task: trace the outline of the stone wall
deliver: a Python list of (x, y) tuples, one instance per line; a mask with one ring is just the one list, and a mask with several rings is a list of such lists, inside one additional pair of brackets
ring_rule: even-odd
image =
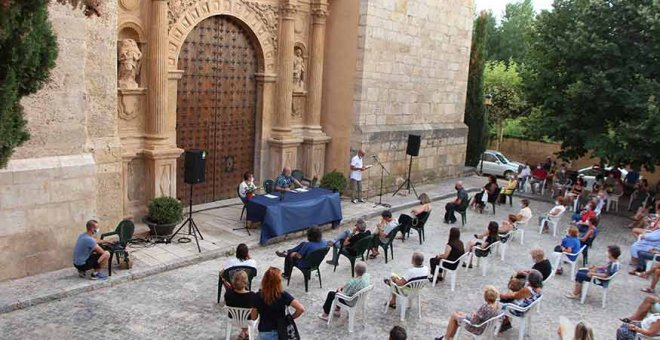
[[(473, 12), (473, 0), (361, 0), (358, 47), (358, 58), (355, 78), (353, 127), (351, 145), (353, 150), (363, 147), (368, 155), (376, 154), (393, 175), (387, 179), (386, 190), (392, 190), (394, 182), (404, 177), (408, 168), (405, 151), (409, 134), (421, 134), (422, 140), (420, 156), (414, 159), (412, 178), (418, 183), (437, 178), (457, 175), (464, 164), (467, 128), (463, 123)], [(375, 168), (366, 175), (366, 189), (372, 194), (376, 192), (380, 172)]]
[(117, 14), (116, 2), (104, 2), (102, 17), (86, 18), (81, 11), (52, 2), (49, 8), (49, 17), (57, 37), (59, 53), (50, 81), (40, 92), (22, 100), (32, 139), (16, 150), (6, 169), (0, 170), (0, 246), (10, 255), (0, 259), (0, 280), (15, 278), (70, 266), (72, 250), (76, 235), (83, 231), (85, 221), (94, 218), (100, 220), (103, 232), (113, 229), (122, 215), (120, 147), (117, 132), (116, 81), (116, 58)]

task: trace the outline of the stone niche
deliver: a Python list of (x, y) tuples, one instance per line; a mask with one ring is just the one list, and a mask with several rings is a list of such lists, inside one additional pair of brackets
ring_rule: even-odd
[(118, 96), (117, 111), (119, 119), (119, 123), (120, 137), (137, 137), (137, 135), (144, 132), (144, 120), (146, 109), (146, 94), (147, 90), (144, 84), (146, 84), (146, 42), (141, 27), (136, 23), (132, 21), (127, 21), (119, 31), (117, 47), (118, 69)]

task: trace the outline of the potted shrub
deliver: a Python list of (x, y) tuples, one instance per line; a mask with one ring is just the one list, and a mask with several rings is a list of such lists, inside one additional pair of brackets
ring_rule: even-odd
[(181, 203), (177, 199), (170, 197), (159, 197), (151, 200), (148, 206), (148, 215), (142, 220), (149, 226), (151, 235), (156, 235), (163, 236), (172, 234), (174, 228), (182, 219), (183, 208)]
[(347, 180), (343, 173), (342, 173), (335, 170), (325, 174), (321, 180), (320, 186), (323, 188), (329, 189), (335, 192), (342, 192), (347, 186)]

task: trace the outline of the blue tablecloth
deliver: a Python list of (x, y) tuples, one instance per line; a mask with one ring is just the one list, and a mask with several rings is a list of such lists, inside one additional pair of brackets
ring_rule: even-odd
[(306, 229), (314, 225), (320, 225), (332, 222), (333, 227), (339, 224), (342, 219), (341, 207), (339, 193), (334, 193), (328, 190), (319, 188), (310, 188), (308, 192), (298, 193), (286, 193), (282, 201), (279, 193), (272, 193), (279, 198), (269, 198), (263, 195), (256, 196), (247, 202), (247, 220), (261, 222), (261, 234), (260, 243), (265, 244), (269, 239), (292, 232)]

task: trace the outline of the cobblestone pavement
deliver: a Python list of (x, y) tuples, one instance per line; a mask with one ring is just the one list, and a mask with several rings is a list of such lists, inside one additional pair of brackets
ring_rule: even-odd
[[(225, 336), (225, 316), (222, 304), (215, 304), (217, 273), (224, 257), (101, 290), (90, 292), (0, 315), (0, 339), (85, 339), (90, 337), (116, 339), (219, 339)], [(473, 311), (481, 304), (483, 286), (490, 283), (503, 290), (512, 271), (532, 266), (527, 250), (537, 245), (549, 252), (560, 240), (547, 234), (539, 235), (535, 222), (527, 228), (524, 246), (516, 240), (510, 244), (505, 261), (495, 258), (487, 277), (481, 277), (481, 269), (459, 270), (456, 292), (452, 293), (447, 282), (440, 282), (435, 288), (429, 287), (422, 291), (422, 319), (418, 318), (414, 304), (405, 321), (400, 323), (398, 314), (390, 310), (384, 315), (383, 308), (388, 292), (381, 279), (392, 272), (403, 272), (409, 265), (412, 252), (419, 249), (428, 257), (442, 250), (447, 238), (449, 226), (442, 223), (445, 201), (434, 202), (434, 209), (426, 229), (426, 241), (422, 246), (414, 233), (407, 242), (395, 241), (395, 260), (385, 264), (382, 257), (366, 261), (375, 287), (368, 302), (368, 312), (365, 320), (358, 319), (354, 333), (348, 334), (345, 314), (329, 328), (317, 317), (328, 290), (341, 286), (350, 276), (350, 269), (344, 258), (334, 274), (330, 265), (322, 264), (323, 288), (319, 288), (318, 278), (311, 279), (309, 293), (305, 293), (301, 272), (295, 270), (288, 290), (306, 306), (306, 312), (297, 322), (303, 339), (387, 339), (387, 334), (392, 325), (401, 325), (407, 329), (410, 339), (431, 339), (444, 333), (450, 313), (455, 310)], [(601, 289), (592, 289), (584, 306), (563, 296), (573, 287), (567, 275), (555, 277), (544, 289), (543, 311), (533, 315), (530, 339), (555, 339), (559, 316), (563, 315), (574, 321), (585, 320), (595, 326), (596, 339), (614, 339), (619, 317), (628, 316), (645, 295), (638, 290), (648, 282), (628, 275), (629, 246), (633, 238), (621, 227), (628, 222), (625, 218), (603, 215), (602, 230), (590, 253), (590, 263), (599, 264), (605, 261), (606, 245), (615, 243), (622, 247), (623, 270), (611, 287), (606, 309), (601, 309)], [(468, 212), (468, 222), (462, 229), (462, 240), (468, 240), (476, 232), (482, 232), (490, 220), (502, 221), (508, 213), (516, 211), (519, 199), (515, 198), (513, 207), (497, 206), (497, 214)], [(251, 255), (257, 260), (260, 274), (271, 265), (282, 266), (282, 259), (276, 257), (273, 251), (295, 245), (299, 240), (289, 241), (253, 250)], [(551, 207), (549, 203), (532, 201), (534, 218)], [(514, 320), (514, 328), (499, 338), (516, 340), (518, 323)], [(370, 219), (367, 223), (371, 229), (378, 220)], [(338, 231), (325, 233), (324, 238), (329, 239)], [(262, 276), (257, 276), (253, 289), (257, 287)], [(569, 219), (566, 215), (562, 221), (564, 226)]]

